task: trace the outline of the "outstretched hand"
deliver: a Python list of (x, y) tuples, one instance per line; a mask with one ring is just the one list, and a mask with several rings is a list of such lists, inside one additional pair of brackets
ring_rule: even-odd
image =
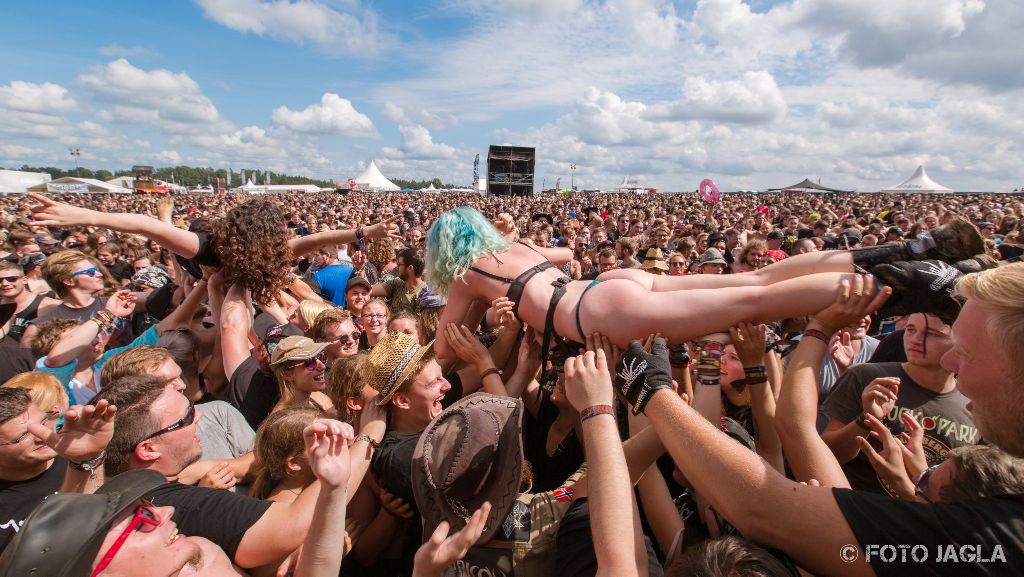
[(414, 560), (413, 577), (439, 577), (443, 571), (455, 562), (463, 558), (480, 537), (485, 529), (485, 522), (492, 506), (489, 502), (485, 502), (468, 520), (466, 526), (459, 531), (449, 536), (448, 534), (450, 527), (448, 521), (443, 521), (439, 524), (430, 537), (416, 552)]
[(830, 305), (813, 316), (812, 322), (820, 325), (826, 334), (831, 335), (843, 328), (861, 320), (866, 316), (881, 308), (892, 293), (892, 288), (887, 286), (883, 287), (879, 290), (874, 277), (870, 275), (855, 275), (850, 279), (844, 278), (840, 283), (840, 287), (835, 301)]
[(106, 310), (117, 317), (125, 317), (129, 315), (133, 312), (135, 305), (136, 297), (134, 293), (128, 290), (121, 290), (109, 296), (105, 306)]
[(96, 211), (78, 207), (51, 199), (38, 194), (29, 192), (27, 196), (40, 204), (29, 208), (32, 213), (32, 226), (53, 226), (64, 227), (80, 225), (93, 225), (92, 218)]
[(403, 216), (397, 215), (374, 224), (364, 229), (366, 237), (371, 239), (382, 238), (390, 238), (396, 240), (402, 240), (397, 222)]
[(765, 333), (765, 324), (753, 324), (746, 322), (742, 322), (730, 329), (730, 337), (739, 359), (744, 367), (753, 367), (763, 365), (763, 359), (765, 351), (766, 338)]
[(112, 437), (114, 429), (114, 418), (117, 408), (105, 400), (100, 400), (94, 405), (76, 405), (69, 408), (64, 414), (64, 424), (59, 433), (50, 428), (38, 423), (29, 423), (28, 428), (29, 432), (66, 459), (78, 462), (86, 461), (94, 458), (104, 451)]
[(649, 401), (658, 390), (665, 389), (672, 390), (671, 365), (669, 360), (666, 339), (658, 337), (651, 342), (651, 352), (645, 351), (639, 340), (633, 340), (616, 367), (615, 387), (633, 407), (634, 414), (641, 413)]
[(445, 334), (449, 344), (461, 360), (482, 370), (490, 367), (493, 363), (489, 352), (470, 329), (463, 325), (458, 325), (450, 322), (445, 328)]
[(312, 471), (324, 487), (333, 489), (346, 486), (350, 472), (350, 462), (348, 448), (355, 438), (351, 425), (330, 419), (318, 419), (305, 428), (303, 434), (306, 448), (305, 452)]
[(876, 451), (866, 437), (857, 437), (856, 442), (869, 461), (875, 471), (882, 480), (896, 491), (901, 498), (908, 499), (914, 498), (914, 483), (908, 475), (904, 461), (904, 453), (905, 449), (882, 422), (873, 416), (867, 415), (864, 420), (871, 431), (870, 436), (880, 440), (882, 447), (881, 451)]
[(573, 407), (578, 411), (597, 405), (612, 405), (614, 398), (611, 376), (609, 372), (606, 355), (603, 349), (599, 348), (595, 350), (589, 350), (579, 356), (567, 358), (564, 365), (565, 375), (565, 386), (566, 396)]

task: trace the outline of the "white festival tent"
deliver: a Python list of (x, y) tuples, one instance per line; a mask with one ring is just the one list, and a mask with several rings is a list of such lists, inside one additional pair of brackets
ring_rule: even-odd
[(319, 186), (312, 184), (265, 185), (258, 185), (253, 182), (252, 177), (244, 185), (231, 190), (252, 194), (275, 193), (316, 193), (321, 191)]
[(952, 193), (953, 190), (938, 183), (931, 179), (925, 171), (923, 165), (919, 165), (913, 175), (901, 184), (881, 190), (880, 192), (887, 193), (909, 192), (928, 193)]
[(29, 187), (27, 191), (45, 193), (49, 192), (64, 193), (97, 193), (120, 194), (131, 194), (133, 190), (95, 179), (72, 177), (63, 177), (57, 179), (33, 186)]
[(439, 192), (439, 188), (438, 190), (433, 184), (432, 182), (428, 187), (419, 189), (418, 192), (427, 193), (435, 193)]
[(51, 180), (51, 176), (46, 173), (29, 172), (0, 169), (0, 193), (24, 193), (30, 187), (42, 184)]
[(357, 185), (361, 190), (374, 191), (399, 191), (400, 187), (385, 177), (378, 168), (372, 159), (369, 165), (358, 177), (353, 179)]

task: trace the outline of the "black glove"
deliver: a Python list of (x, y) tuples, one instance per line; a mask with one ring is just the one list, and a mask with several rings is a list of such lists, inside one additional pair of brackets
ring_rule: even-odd
[(665, 338), (657, 338), (653, 341), (651, 353), (645, 352), (640, 340), (633, 340), (627, 350), (623, 354), (616, 368), (615, 386), (633, 407), (633, 415), (642, 413), (646, 405), (657, 391), (663, 389), (672, 389), (671, 365), (669, 361), (667, 344)]
[(964, 274), (943, 261), (925, 260), (921, 261), (898, 262), (891, 264), (880, 264), (871, 268), (871, 273), (883, 283), (893, 288), (895, 298), (890, 298), (879, 312), (884, 316), (898, 316), (921, 312), (935, 314), (948, 324), (952, 324), (959, 314), (960, 304), (950, 296), (956, 283)]

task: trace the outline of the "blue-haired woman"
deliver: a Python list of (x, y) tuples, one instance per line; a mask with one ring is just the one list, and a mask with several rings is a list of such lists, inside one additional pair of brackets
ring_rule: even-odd
[[(682, 342), (725, 330), (742, 322), (764, 322), (812, 314), (834, 302), (837, 289), (850, 286), (855, 268), (868, 270), (883, 283), (905, 294), (890, 299), (885, 309), (892, 315), (926, 311), (955, 313), (956, 303), (947, 296), (960, 272), (940, 261), (956, 263), (984, 252), (980, 232), (966, 220), (958, 219), (912, 241), (843, 251), (829, 251), (798, 255), (750, 273), (731, 275), (658, 276), (634, 269), (607, 271), (593, 281), (572, 281), (554, 266), (572, 258), (569, 249), (548, 249), (517, 242), (510, 217), (496, 220), (502, 231), (472, 207), (462, 207), (443, 213), (430, 229), (427, 240), (426, 278), (432, 287), (449, 300), (438, 326), (463, 322), (472, 303), (488, 303), (503, 295), (513, 300), (517, 317), (549, 338), (558, 335), (569, 341), (583, 342), (587, 335), (600, 333), (622, 348), (633, 339), (660, 332), (671, 342)], [(435, 346), (439, 358), (452, 358), (455, 354), (439, 329)], [(976, 261), (959, 267), (980, 267)]]

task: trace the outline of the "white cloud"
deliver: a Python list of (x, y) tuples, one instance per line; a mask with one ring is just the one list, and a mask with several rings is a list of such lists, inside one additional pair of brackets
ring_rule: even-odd
[(197, 83), (186, 72), (175, 73), (165, 69), (147, 71), (134, 66), (124, 59), (119, 59), (104, 65), (92, 67), (78, 77), (78, 82), (89, 89), (99, 101), (111, 104), (112, 108), (106, 111), (105, 119), (129, 123), (150, 124), (171, 132), (192, 130), (198, 125), (209, 129), (221, 127), (222, 120), (217, 109), (209, 98), (205, 96)]
[(376, 15), (372, 11), (359, 8), (350, 2), (351, 12), (341, 12), (321, 2), (306, 0), (274, 0), (270, 1), (250, 0), (196, 0), (207, 18), (239, 32), (268, 36), (302, 45), (311, 43), (328, 52), (338, 52), (339, 46), (343, 46), (354, 54), (374, 52), (380, 40)]
[(357, 111), (348, 100), (333, 93), (324, 93), (319, 104), (313, 104), (300, 111), (293, 111), (284, 106), (276, 108), (272, 114), (273, 122), (296, 132), (330, 135), (368, 137), (377, 137), (378, 133), (369, 117)]
[(25, 112), (54, 115), (66, 113), (76, 108), (76, 102), (68, 93), (67, 89), (57, 84), (46, 82), (39, 84), (15, 80), (7, 85), (0, 85), (0, 108), (18, 112)]
[(180, 165), (182, 162), (182, 157), (176, 150), (162, 150), (155, 154), (154, 157), (159, 163), (170, 165)]
[(9, 159), (26, 159), (42, 153), (40, 149), (17, 145), (0, 143), (0, 158)]
[(401, 136), (401, 144), (399, 148), (385, 147), (381, 150), (383, 156), (394, 159), (426, 160), (451, 159), (456, 157), (457, 153), (456, 149), (444, 143), (435, 143), (429, 130), (421, 125), (400, 125), (399, 129)]
[(786, 112), (786, 102), (773, 76), (765, 71), (752, 71), (744, 74), (741, 80), (714, 81), (699, 77), (688, 77), (685, 82), (682, 97), (676, 101), (655, 106), (650, 113), (652, 118), (688, 120), (693, 119), (723, 122), (753, 124), (773, 122), (782, 119)]

